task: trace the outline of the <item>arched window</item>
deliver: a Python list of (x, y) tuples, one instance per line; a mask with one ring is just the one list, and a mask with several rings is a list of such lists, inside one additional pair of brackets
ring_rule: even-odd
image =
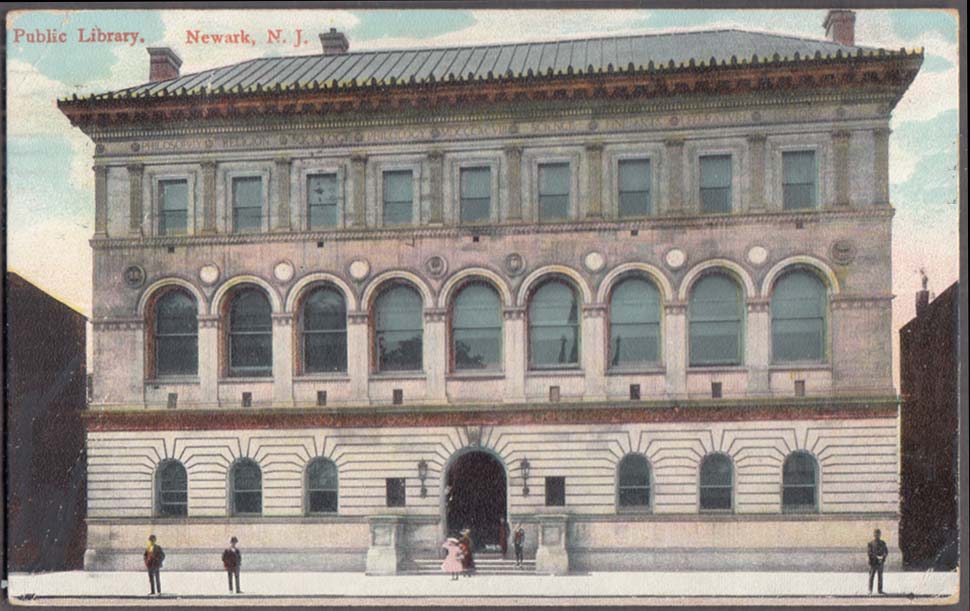
[(196, 300), (183, 290), (172, 290), (161, 296), (154, 305), (154, 350), (155, 376), (188, 375), (196, 375), (198, 370), (198, 325)]
[(272, 326), (271, 307), (266, 295), (258, 288), (245, 288), (238, 291), (232, 298), (229, 308), (228, 332), (229, 376), (272, 376)]
[(782, 502), (783, 511), (794, 512), (812, 512), (817, 511), (817, 494), (818, 466), (814, 457), (806, 451), (796, 451), (788, 455), (783, 465)]
[(454, 370), (485, 369), (501, 369), (502, 333), (502, 313), (498, 293), (490, 286), (480, 281), (466, 285), (458, 292), (454, 300), (451, 314), (452, 354)]
[(638, 454), (628, 454), (621, 461), (618, 468), (618, 505), (622, 508), (649, 508), (651, 499), (650, 488), (651, 472), (649, 462), (645, 456)]
[(376, 364), (377, 371), (392, 371), (421, 370), (423, 366), (422, 359), (423, 345), (422, 300), (420, 295), (415, 289), (405, 285), (395, 285), (382, 292), (375, 302), (374, 309), (374, 332)]
[(783, 276), (774, 286), (771, 301), (772, 329), (772, 354), (774, 362), (812, 361), (819, 362), (825, 360), (825, 337), (827, 301), (827, 289), (815, 274), (802, 270), (796, 270)]
[(703, 277), (694, 285), (689, 299), (690, 337), (690, 364), (694, 366), (715, 365), (740, 365), (742, 360), (742, 308), (741, 291), (737, 283), (724, 274), (711, 274)]
[(307, 512), (311, 514), (324, 513), (334, 513), (338, 511), (338, 471), (335, 463), (325, 458), (316, 458), (307, 466), (306, 475), (306, 504)]
[(178, 460), (166, 460), (159, 464), (156, 474), (156, 512), (159, 517), (183, 517), (187, 515), (188, 498), (187, 485), (187, 473), (183, 465)]
[(529, 343), (530, 367), (537, 369), (575, 367), (579, 365), (579, 306), (574, 289), (563, 281), (552, 280), (543, 284), (535, 291), (529, 304)]
[(613, 367), (634, 366), (658, 363), (660, 358), (660, 297), (659, 292), (654, 285), (640, 278), (629, 278), (617, 285), (612, 293), (610, 301), (610, 328), (609, 365)]
[(328, 372), (342, 372), (347, 370), (347, 347), (346, 306), (343, 294), (331, 287), (321, 287), (312, 291), (303, 302), (300, 321), (302, 338), (303, 372), (307, 373)]
[(710, 454), (703, 459), (700, 469), (700, 510), (705, 511), (730, 511), (733, 507), (733, 466), (730, 458), (723, 454)]
[(231, 500), (231, 506), (230, 510), (233, 515), (260, 514), (262, 510), (262, 497), (261, 470), (257, 463), (250, 459), (241, 459), (234, 463), (230, 472)]

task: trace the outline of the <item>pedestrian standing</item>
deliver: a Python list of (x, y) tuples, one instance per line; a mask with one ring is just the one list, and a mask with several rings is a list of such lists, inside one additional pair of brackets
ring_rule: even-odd
[(442, 571), (452, 575), (452, 580), (458, 580), (461, 573), (464, 569), (462, 558), (463, 557), (460, 541), (456, 538), (450, 536), (442, 546), (447, 552), (447, 556), (441, 567)]
[(472, 541), (470, 537), (470, 530), (466, 528), (461, 532), (461, 536), (459, 543), (461, 549), (463, 570), (464, 575), (470, 577), (475, 568), (472, 546)]
[(233, 592), (233, 576), (235, 576), (235, 593), (241, 593), (240, 584), (241, 552), (236, 546), (239, 540), (233, 535), (230, 540), (230, 547), (224, 550), (222, 556), (222, 560), (228, 576), (229, 592)]
[(885, 560), (888, 555), (888, 548), (885, 542), (881, 538), (881, 531), (877, 529), (873, 533), (874, 539), (868, 543), (867, 551), (869, 566), (869, 574), (868, 591), (871, 596), (872, 592), (874, 578), (878, 573), (878, 594), (884, 594), (883, 587), (883, 572)]
[(157, 544), (155, 535), (151, 534), (148, 539), (144, 555), (144, 562), (148, 573), (151, 589), (150, 595), (162, 594), (160, 582), (160, 572), (165, 556), (164, 552), (161, 546)]
[(513, 535), (513, 541), (515, 557), (515, 563), (517, 567), (521, 567), (523, 560), (523, 548), (525, 537), (525, 532), (520, 523), (517, 525)]
[(500, 523), (499, 530), (499, 542), (502, 558), (505, 559), (507, 554), (508, 545), (509, 529), (508, 522), (503, 518)]

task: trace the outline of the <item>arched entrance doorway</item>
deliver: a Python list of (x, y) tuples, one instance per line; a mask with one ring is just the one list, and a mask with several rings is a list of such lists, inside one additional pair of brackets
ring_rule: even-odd
[(481, 550), (487, 545), (498, 545), (500, 540), (500, 527), (507, 519), (507, 486), (505, 469), (498, 459), (485, 451), (471, 451), (455, 458), (446, 475), (445, 513), (447, 535), (455, 534), (466, 528), (470, 529), (475, 548)]

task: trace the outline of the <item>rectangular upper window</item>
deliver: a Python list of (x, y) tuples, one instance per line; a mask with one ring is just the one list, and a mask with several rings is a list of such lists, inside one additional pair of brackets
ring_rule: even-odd
[(406, 506), (406, 493), (405, 478), (386, 478), (386, 507), (402, 507)]
[(538, 193), (539, 221), (551, 221), (564, 220), (568, 218), (569, 208), (570, 182), (570, 168), (568, 163), (552, 163), (538, 165)]
[(565, 506), (565, 477), (545, 477), (545, 506)]
[(232, 179), (233, 223), (233, 231), (238, 233), (247, 232), (257, 232), (261, 230), (262, 224), (263, 194), (261, 177), (238, 177)]
[(383, 173), (383, 225), (405, 225), (413, 223), (413, 173), (410, 169), (402, 171), (389, 171)]
[(700, 157), (700, 184), (701, 212), (706, 213), (731, 213), (732, 161), (731, 155), (712, 155)]
[(163, 180), (158, 182), (159, 208), (159, 216), (158, 229), (160, 235), (182, 235), (188, 232), (188, 180)]
[(816, 208), (816, 178), (817, 174), (814, 151), (794, 151), (782, 153), (783, 168), (783, 209), (788, 210)]
[(307, 219), (309, 230), (334, 227), (338, 224), (338, 187), (336, 174), (320, 174), (307, 176)]
[(490, 221), (491, 211), (491, 170), (487, 167), (461, 168), (459, 177), (460, 183), (460, 217), (461, 223), (481, 223)]
[(651, 177), (651, 167), (649, 159), (631, 159), (618, 161), (618, 212), (620, 217), (646, 216), (651, 214), (651, 195), (650, 191)]

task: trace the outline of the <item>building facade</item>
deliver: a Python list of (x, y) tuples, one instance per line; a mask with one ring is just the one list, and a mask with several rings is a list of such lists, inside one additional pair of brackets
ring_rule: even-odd
[(495, 547), (503, 520), (526, 529), (526, 551), (541, 572), (644, 568), (841, 568), (858, 565), (859, 549), (875, 526), (896, 546), (898, 515), (897, 404), (891, 379), (891, 208), (888, 196), (889, 114), (921, 66), (922, 53), (853, 47), (851, 11), (834, 11), (826, 22), (831, 41), (729, 31), (407, 51), (351, 52), (341, 32), (322, 34), (322, 55), (255, 60), (182, 77), (175, 52), (151, 48), (153, 82), (108, 94), (60, 101), (61, 110), (95, 141), (94, 386), (88, 417), (88, 569), (134, 568), (147, 532), (158, 534), (173, 568), (217, 567), (215, 551), (233, 534), (247, 544), (249, 567), (400, 572), (437, 555), (443, 536), (468, 527), (478, 546)]
[(926, 287), (916, 295), (916, 316), (900, 329), (900, 379), (902, 400), (900, 420), (901, 442), (901, 459), (900, 548), (904, 562), (909, 567), (951, 570), (957, 567), (959, 552), (958, 502), (959, 498), (958, 472), (959, 400), (959, 283), (954, 283), (931, 302)]

